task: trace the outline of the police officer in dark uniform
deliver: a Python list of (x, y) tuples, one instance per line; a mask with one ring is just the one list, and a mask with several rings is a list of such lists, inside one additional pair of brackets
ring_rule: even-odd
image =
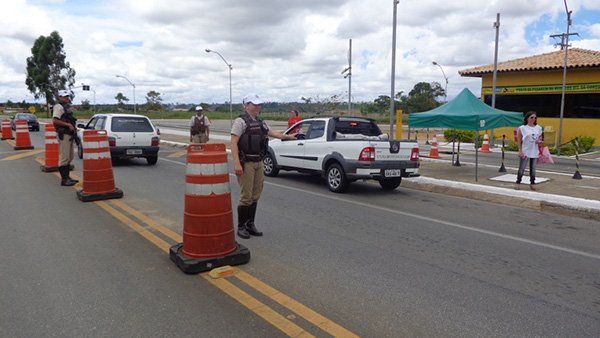
[(266, 123), (258, 117), (261, 110), (263, 102), (257, 94), (249, 94), (243, 99), (244, 113), (233, 122), (231, 133), (231, 149), (236, 177), (241, 189), (239, 202), (237, 210), (238, 214), (238, 236), (247, 240), (251, 236), (263, 236), (254, 223), (258, 201), (262, 192), (264, 179), (263, 166), (262, 162), (268, 146), (268, 136), (284, 140), (295, 139), (295, 135), (287, 135), (279, 131), (270, 130)]
[(76, 121), (70, 109), (70, 92), (67, 90), (60, 90), (58, 93), (58, 103), (53, 106), (53, 119), (52, 119), (59, 141), (59, 172), (61, 176), (61, 186), (72, 186), (76, 184), (78, 180), (71, 179), (69, 175), (71, 163), (73, 159), (73, 145), (74, 141), (77, 136), (76, 131)]

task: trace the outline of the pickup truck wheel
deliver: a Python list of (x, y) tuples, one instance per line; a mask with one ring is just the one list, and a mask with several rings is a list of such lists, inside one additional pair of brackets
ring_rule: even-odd
[(339, 164), (335, 163), (328, 167), (327, 172), (326, 178), (328, 187), (332, 192), (341, 193), (345, 191), (348, 187), (349, 183), (343, 170)]
[(263, 171), (265, 175), (266, 176), (270, 177), (274, 177), (278, 175), (279, 171), (279, 170), (276, 166), (275, 160), (274, 159), (270, 153), (267, 153), (264, 158), (263, 161)]
[(79, 159), (83, 159), (83, 146), (80, 144), (78, 147), (77, 152), (77, 156), (78, 154)]
[(392, 190), (396, 189), (400, 184), (401, 182), (401, 177), (397, 177), (399, 178), (394, 178), (382, 180), (379, 181), (379, 183), (383, 190), (389, 191)]
[(148, 165), (154, 165), (156, 164), (158, 160), (158, 156), (150, 156), (146, 157), (146, 158)]

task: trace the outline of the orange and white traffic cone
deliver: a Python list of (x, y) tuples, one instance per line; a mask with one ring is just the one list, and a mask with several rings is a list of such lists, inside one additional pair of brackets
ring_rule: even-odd
[(483, 139), (481, 150), (481, 152), (485, 153), (489, 153), (490, 152), (489, 139), (487, 132), (485, 132)]
[(43, 172), (53, 172), (59, 170), (59, 144), (56, 133), (54, 125), (51, 123), (46, 124), (44, 129), (45, 133), (45, 154), (44, 165), (39, 166)]
[(436, 135), (433, 135), (433, 137), (430, 146), (429, 158), (441, 158), (441, 156), (439, 156), (438, 144), (437, 140)]
[(194, 274), (220, 267), (227, 265), (238, 265), (247, 263), (250, 259), (250, 253), (248, 249), (235, 241), (232, 212), (226, 149), (224, 144), (193, 144), (188, 147), (187, 159), (183, 235), (183, 243), (177, 244), (170, 248), (170, 259), (185, 273)]
[(29, 133), (29, 129), (27, 121), (22, 120), (18, 120), (16, 123), (16, 137), (14, 150), (35, 149), (32, 145)]
[(11, 121), (7, 119), (3, 119), (1, 123), (1, 129), (2, 135), (1, 140), (12, 139), (10, 140), (14, 139), (13, 135), (12, 134), (12, 130), (10, 122)]
[(111, 156), (108, 141), (108, 133), (104, 130), (85, 130), (83, 133), (83, 189), (78, 191), (77, 195), (80, 200), (84, 202), (120, 198), (123, 196), (123, 192), (115, 186), (113, 173)]

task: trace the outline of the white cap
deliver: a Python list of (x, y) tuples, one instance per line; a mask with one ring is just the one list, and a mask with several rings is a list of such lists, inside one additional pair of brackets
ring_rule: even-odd
[(252, 93), (247, 95), (243, 98), (243, 104), (249, 103), (250, 102), (257, 105), (263, 104), (263, 103), (262, 99), (256, 94)]
[(59, 90), (58, 92), (58, 96), (70, 96), (70, 94), (71, 94), (69, 90)]
[(202, 111), (203, 109), (203, 107), (199, 105), (195, 107), (195, 110), (198, 111)]

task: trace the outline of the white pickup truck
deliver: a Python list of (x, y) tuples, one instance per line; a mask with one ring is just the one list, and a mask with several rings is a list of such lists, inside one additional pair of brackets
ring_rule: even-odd
[(266, 176), (275, 177), (281, 169), (320, 174), (325, 178), (329, 189), (334, 192), (344, 192), (351, 181), (371, 179), (376, 180), (384, 190), (394, 190), (400, 185), (402, 177), (412, 177), (419, 176), (419, 152), (418, 143), (414, 141), (389, 140), (389, 135), (383, 134), (373, 119), (357, 117), (324, 117), (301, 120), (284, 133), (297, 133), (297, 140), (287, 140), (273, 139), (269, 141), (268, 151), (264, 159), (264, 172)]

